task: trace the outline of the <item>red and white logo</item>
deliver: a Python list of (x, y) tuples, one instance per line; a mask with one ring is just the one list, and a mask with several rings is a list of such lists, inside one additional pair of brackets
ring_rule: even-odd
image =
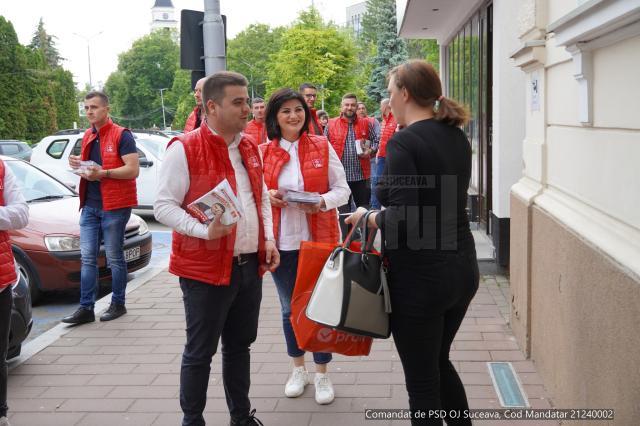
[(332, 340), (333, 330), (329, 328), (320, 328), (317, 333), (317, 337), (318, 341), (325, 343), (328, 342)]
[(248, 158), (248, 162), (249, 166), (253, 168), (260, 167), (260, 162), (256, 156), (252, 156)]
[(111, 144), (107, 144), (107, 146), (105, 148), (106, 152), (112, 153), (113, 151), (114, 153), (114, 148), (113, 144), (109, 143)]
[(323, 163), (321, 159), (312, 159), (312, 164), (314, 168), (321, 168), (323, 165)]

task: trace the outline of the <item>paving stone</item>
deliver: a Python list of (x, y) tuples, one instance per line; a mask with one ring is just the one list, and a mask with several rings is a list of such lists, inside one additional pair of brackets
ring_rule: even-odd
[(156, 398), (177, 398), (179, 394), (179, 387), (174, 383), (170, 386), (162, 386), (158, 385), (148, 386), (139, 386), (131, 385), (115, 386), (109, 387), (110, 391), (108, 395), (109, 398), (129, 398), (133, 399)]
[(73, 412), (122, 412), (127, 411), (127, 409), (132, 403), (132, 399), (121, 399), (107, 398), (93, 399), (87, 398), (85, 399), (68, 399), (59, 407), (58, 411), (62, 412), (66, 411)]
[(152, 374), (114, 374), (112, 375), (98, 375), (93, 377), (88, 384), (93, 385), (150, 385), (158, 375)]
[(36, 400), (28, 399), (10, 399), (7, 404), (12, 412), (52, 412), (57, 410), (65, 400), (61, 398), (45, 398), (41, 397)]
[(69, 374), (124, 374), (131, 373), (133, 369), (138, 365), (136, 364), (87, 364), (83, 365), (79, 365), (75, 367), (71, 370)]
[(74, 346), (58, 346), (50, 347), (46, 348), (39, 353), (40, 356), (45, 355), (90, 355), (96, 353), (98, 348), (94, 346), (85, 346), (81, 344)]
[(89, 384), (88, 382), (95, 376), (91, 375), (37, 375), (39, 376), (34, 376), (23, 385), (26, 386), (79, 386)]
[(22, 425), (27, 426), (64, 426), (75, 425), (85, 414), (84, 412), (80, 413), (39, 413), (17, 413), (11, 417), (11, 421), (14, 426), (18, 426)]
[(115, 388), (112, 386), (84, 386), (56, 386), (48, 387), (40, 396), (40, 398), (62, 398), (66, 399), (75, 398), (79, 399), (88, 398), (104, 398)]
[(494, 361), (524, 361), (525, 359), (524, 354), (518, 350), (505, 351), (497, 350), (490, 351), (491, 355), (491, 359)]
[(99, 413), (90, 413), (81, 420), (76, 426), (106, 426), (121, 425), (144, 426), (152, 425), (159, 415), (152, 413), (107, 413), (101, 412)]

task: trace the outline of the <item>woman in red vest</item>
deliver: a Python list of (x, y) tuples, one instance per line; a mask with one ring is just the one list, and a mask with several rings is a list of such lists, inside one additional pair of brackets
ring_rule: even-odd
[[(335, 151), (324, 136), (307, 134), (311, 114), (303, 96), (289, 88), (277, 90), (270, 98), (266, 112), (266, 125), (270, 143), (260, 146), (263, 156), (264, 178), (269, 191), (273, 214), (274, 235), (281, 255), (280, 266), (272, 275), (276, 284), (280, 300), (287, 351), (293, 362), (293, 371), (285, 387), (285, 396), (296, 397), (303, 393), (305, 385), (310, 382), (305, 366), (304, 351), (299, 348), (290, 322), (291, 300), (296, 278), (300, 243), (305, 240), (320, 242), (337, 243), (340, 237), (337, 216), (337, 207), (346, 203), (350, 194), (343, 167)], [(317, 371), (314, 379), (316, 403), (327, 404), (333, 401), (335, 394), (327, 373), (327, 365), (332, 359), (331, 353), (313, 353)], [(283, 194), (288, 190), (320, 193), (320, 201), (315, 204), (289, 203), (283, 200)]]

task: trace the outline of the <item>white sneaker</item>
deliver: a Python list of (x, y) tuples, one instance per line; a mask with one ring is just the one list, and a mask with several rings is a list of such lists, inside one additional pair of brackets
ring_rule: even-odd
[(10, 426), (10, 424), (7, 417), (0, 417), (0, 426)]
[(294, 367), (293, 371), (285, 386), (285, 395), (290, 398), (294, 398), (299, 396), (303, 394), (305, 386), (310, 383), (309, 382), (308, 374), (304, 366), (300, 367)]
[(327, 374), (316, 373), (314, 380), (315, 388), (315, 399), (317, 403), (322, 405), (329, 404), (334, 400), (335, 394), (333, 386)]

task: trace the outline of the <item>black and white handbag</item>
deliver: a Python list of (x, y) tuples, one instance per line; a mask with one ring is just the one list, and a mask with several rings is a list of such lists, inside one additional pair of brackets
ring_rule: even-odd
[[(385, 269), (383, 265), (383, 255), (371, 251), (376, 232), (370, 232), (367, 225), (369, 215), (374, 211), (368, 211), (360, 220), (347, 237), (343, 245), (336, 247), (327, 260), (317, 281), (305, 312), (306, 316), (313, 321), (340, 330), (355, 334), (379, 338), (386, 338), (390, 337), (389, 315), (391, 307)], [(355, 251), (350, 248), (357, 228), (361, 228), (361, 240), (360, 251)]]

